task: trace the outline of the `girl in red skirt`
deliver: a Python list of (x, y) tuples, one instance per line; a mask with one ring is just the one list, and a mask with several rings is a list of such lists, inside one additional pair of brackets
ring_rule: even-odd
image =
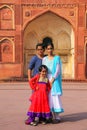
[(27, 114), (29, 117), (29, 122), (28, 122), (29, 124), (34, 126), (38, 125), (38, 124), (41, 118), (42, 120), (43, 118), (43, 124), (46, 124), (46, 120), (49, 120), (51, 118), (51, 114), (49, 106), (48, 98), (48, 94), (51, 88), (50, 85), (49, 81), (47, 77), (47, 72), (48, 70), (46, 66), (45, 65), (41, 65), (39, 68), (39, 74), (38, 74), (32, 78), (31, 78), (29, 82), (30, 86), (34, 92), (31, 96), (30, 98), (31, 102), (28, 113)]

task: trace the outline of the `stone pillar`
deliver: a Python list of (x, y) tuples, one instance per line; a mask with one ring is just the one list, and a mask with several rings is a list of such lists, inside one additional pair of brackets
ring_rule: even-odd
[(80, 4), (79, 6), (79, 10), (78, 15), (79, 16), (78, 19), (78, 38), (77, 53), (77, 69), (76, 67), (77, 74), (77, 78), (80, 79), (85, 79), (85, 70), (84, 55), (84, 34), (85, 20), (85, 5), (84, 4)]
[(20, 63), (21, 65), (21, 76), (23, 76), (23, 42), (22, 37), (23, 39), (22, 30), (22, 8), (20, 4), (17, 4), (15, 8), (15, 22), (16, 26), (15, 37), (15, 55), (16, 53), (15, 57), (15, 61), (16, 63)]

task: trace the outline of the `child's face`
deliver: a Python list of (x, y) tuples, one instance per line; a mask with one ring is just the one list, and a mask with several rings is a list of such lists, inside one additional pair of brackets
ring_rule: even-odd
[(44, 67), (40, 73), (42, 77), (46, 77), (47, 75), (47, 71)]

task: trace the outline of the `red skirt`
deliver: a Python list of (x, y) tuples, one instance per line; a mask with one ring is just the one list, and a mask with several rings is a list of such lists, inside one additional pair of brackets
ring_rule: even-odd
[(31, 102), (27, 115), (32, 116), (32, 117), (34, 116), (37, 117), (35, 116), (40, 117), (50, 117), (51, 116), (49, 104), (48, 99), (48, 93), (46, 85), (46, 83), (38, 83), (37, 87), (38, 85), (38, 89), (34, 92), (30, 98)]

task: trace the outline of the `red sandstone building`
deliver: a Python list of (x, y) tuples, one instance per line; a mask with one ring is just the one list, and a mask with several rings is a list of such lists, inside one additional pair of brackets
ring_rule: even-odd
[(62, 59), (63, 65), (63, 69), (62, 74), (64, 79), (85, 80), (87, 79), (87, 0), (0, 0), (0, 79), (18, 77), (26, 77), (27, 75), (27, 69), (28, 63), (30, 59), (35, 53), (35, 47), (38, 42), (42, 42), (44, 38), (49, 37), (51, 37), (53, 41), (55, 48), (55, 54), (60, 55)]

